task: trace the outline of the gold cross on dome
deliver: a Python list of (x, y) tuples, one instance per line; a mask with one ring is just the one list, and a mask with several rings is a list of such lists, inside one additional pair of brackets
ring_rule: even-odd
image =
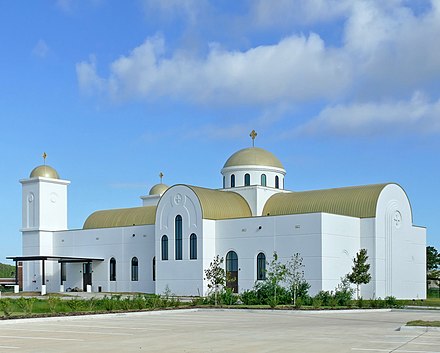
[(44, 165), (47, 157), (47, 156), (46, 152), (44, 152), (42, 156), (43, 157), (44, 163)]
[(252, 139), (252, 145), (254, 148), (254, 142), (257, 135), (257, 132), (254, 130), (252, 130), (250, 134), (250, 136)]
[(164, 175), (161, 171), (159, 175), (160, 179), (160, 183), (162, 183), (162, 180)]

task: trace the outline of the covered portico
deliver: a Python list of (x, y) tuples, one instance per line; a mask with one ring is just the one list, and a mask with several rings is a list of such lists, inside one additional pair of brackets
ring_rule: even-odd
[(105, 260), (103, 258), (87, 257), (64, 256), (44, 255), (29, 255), (27, 256), (15, 256), (7, 257), (7, 259), (14, 260), (16, 269), (15, 276), (15, 281), (14, 292), (17, 293), (19, 292), (18, 265), (19, 262), (39, 261), (41, 262), (41, 294), (44, 295), (46, 294), (46, 261), (57, 261), (60, 265), (60, 292), (64, 292), (64, 286), (63, 284), (65, 273), (63, 273), (63, 264), (70, 263), (82, 263), (85, 270), (87, 270), (87, 277), (83, 277), (88, 279), (86, 285), (87, 291), (91, 291), (91, 264), (94, 262), (101, 262)]

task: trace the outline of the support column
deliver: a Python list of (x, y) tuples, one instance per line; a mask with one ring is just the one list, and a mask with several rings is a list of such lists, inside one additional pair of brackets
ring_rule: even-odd
[(45, 267), (45, 259), (42, 259), (42, 280), (41, 291), (41, 295), (45, 295), (47, 293), (46, 290), (46, 286)]

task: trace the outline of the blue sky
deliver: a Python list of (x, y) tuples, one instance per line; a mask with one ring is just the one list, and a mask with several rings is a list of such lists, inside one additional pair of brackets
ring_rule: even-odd
[(253, 128), (259, 133), (255, 144), (272, 152), (282, 161), (287, 171), (286, 189), (305, 190), (396, 181), (405, 189), (412, 203), (414, 224), (428, 227), (428, 244), (440, 248), (439, 188), (440, 170), (440, 0), (358, 0), (259, 0), (227, 1), (188, 0), (141, 0), (125, 1), (83, 0), (0, 1), (0, 144), (3, 162), (0, 187), (0, 259), (21, 253), (21, 186), (17, 180), (29, 177), (30, 170), (42, 163), (42, 153), (47, 152), (47, 163), (57, 169), (62, 178), (69, 180), (69, 228), (81, 228), (88, 215), (98, 209), (139, 206), (141, 199), (159, 179), (158, 174), (163, 171), (167, 185), (183, 183), (213, 188), (221, 187), (220, 169), (232, 153), (251, 144), (249, 133)]

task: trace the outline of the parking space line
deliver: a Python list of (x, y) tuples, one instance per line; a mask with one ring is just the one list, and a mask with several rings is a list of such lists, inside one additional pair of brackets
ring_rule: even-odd
[(4, 338), (21, 339), (40, 340), (44, 340), (63, 341), (81, 341), (79, 342), (85, 341), (81, 339), (61, 338), (57, 338), (41, 337), (23, 336), (17, 336), (1, 335), (0, 338)]
[(439, 351), (428, 351), (412, 350), (408, 350), (394, 349), (390, 350), (390, 349), (368, 348), (353, 348), (350, 350), (357, 351), (366, 351), (381, 352), (385, 352), (392, 353), (390, 352), (403, 353), (440, 353)]
[(7, 328), (2, 330), (6, 330), (15, 331), (38, 332), (42, 332), (59, 333), (63, 333), (84, 334), (91, 334), (102, 335), (121, 336), (132, 336), (135, 334), (129, 333), (124, 333), (104, 332), (98, 332), (86, 331), (56, 330), (50, 330), (34, 329), (30, 329), (10, 328)]

